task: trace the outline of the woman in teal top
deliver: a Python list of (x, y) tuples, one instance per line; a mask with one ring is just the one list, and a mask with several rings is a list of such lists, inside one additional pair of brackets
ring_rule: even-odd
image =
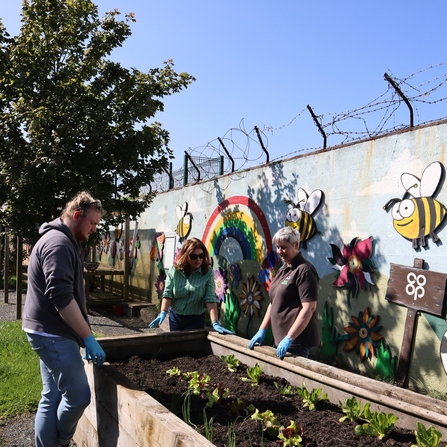
[(169, 317), (170, 331), (201, 329), (205, 328), (205, 318), (206, 310), (209, 311), (213, 327), (218, 332), (223, 334), (232, 332), (222, 327), (218, 321), (217, 299), (215, 293), (214, 271), (210, 268), (211, 261), (205, 245), (198, 238), (192, 238), (185, 241), (175, 262), (168, 272), (166, 279), (164, 292), (162, 298), (161, 311), (158, 317), (148, 325), (152, 328), (162, 324), (169, 310)]

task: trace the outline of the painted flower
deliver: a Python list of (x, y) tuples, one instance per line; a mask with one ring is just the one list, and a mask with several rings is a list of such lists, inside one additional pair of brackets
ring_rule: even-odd
[(216, 270), (214, 270), (215, 289), (215, 293), (218, 299), (218, 303), (221, 303), (225, 301), (225, 296), (227, 288), (226, 279), (226, 271), (220, 267)]
[(380, 346), (382, 337), (378, 332), (383, 327), (376, 325), (380, 317), (370, 315), (370, 310), (368, 306), (363, 312), (359, 312), (358, 318), (354, 316), (351, 316), (352, 321), (344, 329), (347, 334), (336, 338), (335, 341), (347, 341), (343, 349), (346, 352), (355, 349), (356, 354), (360, 355), (361, 362), (373, 355), (376, 355), (375, 348)]
[(356, 237), (350, 242), (349, 246), (344, 245), (342, 253), (337, 245), (331, 244), (333, 257), (328, 260), (333, 264), (333, 268), (340, 271), (336, 279), (332, 285), (339, 287), (348, 287), (351, 291), (354, 298), (358, 295), (359, 287), (366, 289), (366, 282), (374, 286), (370, 273), (374, 271), (374, 266), (372, 260), (370, 259), (372, 247), (372, 236), (362, 241)]
[(270, 284), (272, 279), (276, 276), (276, 272), (282, 263), (281, 259), (277, 255), (275, 251), (270, 251), (267, 256), (264, 260), (262, 264), (262, 269), (258, 276), (259, 280), (263, 285), (266, 291), (269, 291)]
[(237, 296), (242, 300), (241, 305), (242, 310), (246, 315), (250, 316), (254, 315), (259, 316), (259, 310), (261, 307), (259, 302), (262, 298), (262, 294), (260, 289), (260, 285), (255, 279), (253, 274), (247, 280), (247, 282), (242, 284), (242, 292)]
[(155, 285), (156, 290), (158, 295), (160, 296), (163, 294), (165, 287), (166, 274), (164, 270), (161, 270), (159, 275), (156, 280)]
[(239, 282), (242, 278), (241, 268), (240, 268), (239, 264), (235, 263), (230, 265), (230, 278), (232, 286), (232, 289), (236, 289), (238, 286)]

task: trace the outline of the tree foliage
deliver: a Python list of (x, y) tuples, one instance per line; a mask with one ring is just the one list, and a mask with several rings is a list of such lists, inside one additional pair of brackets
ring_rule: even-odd
[(167, 168), (173, 152), (168, 148), (169, 134), (158, 122), (152, 120), (156, 113), (163, 110), (163, 97), (180, 91), (195, 80), (187, 73), (176, 73), (170, 60), (164, 63), (163, 67), (152, 69), (147, 73), (123, 67), (109, 58), (113, 50), (122, 45), (131, 33), (130, 25), (135, 19), (132, 13), (126, 15), (124, 20), (119, 20), (119, 10), (113, 10), (100, 19), (96, 5), (89, 0), (23, 0), (21, 30), (18, 36), (10, 37), (0, 20), (0, 202), (3, 206), (0, 212), (0, 223), (31, 242), (36, 238), (38, 225), (59, 215), (64, 204), (79, 191), (88, 190), (101, 201), (108, 213), (106, 223), (114, 225), (126, 218), (135, 219), (150, 204), (152, 193), (141, 194), (142, 188), (150, 183), (154, 175)]

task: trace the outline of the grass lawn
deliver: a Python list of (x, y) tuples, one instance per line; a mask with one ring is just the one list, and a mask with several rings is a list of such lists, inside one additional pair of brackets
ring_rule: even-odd
[(42, 387), (39, 365), (39, 357), (32, 351), (25, 334), (22, 330), (20, 321), (0, 321), (0, 419), (10, 418), (23, 413), (36, 410), (39, 401)]

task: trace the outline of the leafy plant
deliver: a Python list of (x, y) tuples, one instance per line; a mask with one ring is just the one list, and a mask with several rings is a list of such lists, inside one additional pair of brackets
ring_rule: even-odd
[(303, 406), (309, 408), (309, 410), (315, 410), (316, 404), (320, 401), (327, 400), (327, 394), (319, 395), (323, 392), (321, 388), (317, 389), (312, 389), (311, 393), (307, 389), (304, 382), (302, 388), (297, 387), (297, 392), (302, 398), (304, 403)]
[(261, 421), (263, 426), (263, 431), (266, 431), (270, 436), (277, 437), (280, 429), (280, 424), (278, 420), (275, 416), (271, 410), (267, 410), (262, 413), (261, 414), (257, 408), (251, 418), (253, 420)]
[(240, 363), (240, 361), (233, 355), (235, 354), (231, 354), (227, 356), (222, 355), (221, 358), (226, 364), (227, 367), (230, 372), (237, 372), (237, 368), (239, 367)]
[(352, 423), (360, 419), (365, 419), (365, 414), (370, 414), (370, 404), (368, 403), (363, 406), (353, 395), (350, 399), (346, 398), (343, 404), (340, 400), (339, 403), (341, 409), (345, 415), (339, 419), (339, 422), (343, 422), (349, 419)]
[(304, 446), (303, 441), (302, 435), (302, 430), (300, 426), (297, 426), (295, 422), (292, 419), (289, 426), (285, 428), (281, 427), (279, 430), (278, 438), (282, 441), (282, 445), (285, 447), (293, 446), (300, 447)]
[(416, 426), (415, 435), (417, 444), (413, 444), (411, 447), (436, 447), (440, 446), (440, 442), (442, 437), (441, 433), (432, 426), (431, 425), (427, 430), (421, 422), (417, 422)]
[(249, 377), (242, 377), (241, 380), (245, 382), (250, 382), (252, 386), (258, 386), (260, 381), (263, 368), (257, 363), (256, 363), (254, 367), (247, 367), (246, 372), (248, 376)]
[(387, 436), (388, 432), (392, 429), (399, 418), (392, 413), (388, 414), (383, 412), (379, 413), (377, 411), (371, 414), (365, 414), (366, 417), (368, 417), (368, 422), (361, 425), (355, 426), (355, 433), (366, 436), (375, 436), (382, 440)]
[(277, 381), (273, 382), (275, 387), (276, 387), (280, 395), (285, 396), (290, 396), (294, 394), (292, 386), (290, 384), (285, 386), (281, 388), (277, 382), (275, 382)]
[(212, 380), (210, 376), (206, 374), (200, 374), (196, 371), (183, 373), (178, 367), (174, 367), (166, 371), (171, 377), (180, 377), (180, 379), (188, 382), (188, 389), (195, 395), (199, 395), (203, 392), (207, 391), (209, 381)]
[(231, 413), (234, 417), (237, 417), (242, 416), (242, 413), (246, 416), (255, 412), (256, 408), (251, 404), (247, 405), (247, 403), (242, 400), (238, 398), (235, 399), (228, 404), (228, 407)]
[(213, 406), (218, 402), (225, 399), (230, 395), (230, 391), (229, 388), (224, 388), (222, 384), (218, 384), (212, 390), (208, 390), (207, 393), (208, 402), (206, 405), (207, 407), (211, 407)]
[(186, 373), (186, 377), (188, 381), (188, 386), (190, 391), (195, 395), (199, 395), (203, 392), (207, 392), (208, 383), (210, 382), (211, 378), (207, 373), (200, 374), (196, 371), (192, 372)]
[(175, 367), (174, 367), (170, 369), (165, 372), (171, 377), (183, 377), (183, 373), (182, 372), (179, 368)]

